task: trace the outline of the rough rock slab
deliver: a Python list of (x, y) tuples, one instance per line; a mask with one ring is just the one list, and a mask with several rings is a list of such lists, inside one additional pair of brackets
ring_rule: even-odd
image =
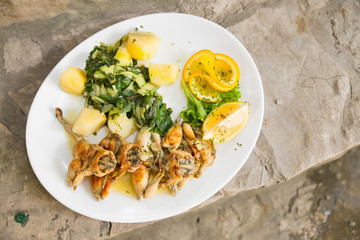
[[(14, 0), (0, 4), (1, 15), (0, 42), (0, 98), (1, 102), (0, 129), (0, 201), (2, 205), (0, 212), (0, 239), (35, 239), (52, 238), (65, 239), (96, 238), (100, 236), (111, 236), (120, 232), (133, 230), (146, 224), (118, 224), (93, 220), (73, 212), (60, 204), (48, 194), (35, 177), (27, 158), (25, 144), (25, 129), (26, 119), (32, 100), (45, 77), (63, 56), (80, 42), (99, 30), (122, 20), (149, 13), (160, 12), (182, 12), (194, 14), (216, 22), (230, 31), (243, 43), (255, 60), (263, 80), (265, 95), (265, 117), (263, 127), (255, 149), (245, 165), (229, 184), (201, 206), (213, 202), (228, 195), (232, 195), (244, 190), (262, 187), (285, 181), (311, 167), (336, 158), (360, 143), (360, 18), (360, 2), (355, 0), (328, 1), (324, 0), (256, 1), (212, 1), (208, 0), (190, 1), (125, 1), (120, 5), (115, 5), (110, 1), (91, 2), (71, 1), (49, 6), (38, 1), (28, 8)], [(14, 216), (19, 210), (30, 214), (30, 219), (24, 229), (14, 221)], [(47, 13), (39, 17), (38, 11)]]
[(322, 166), (312, 168), (283, 183), (262, 189), (256, 189), (249, 191), (245, 191), (232, 197), (225, 198), (209, 206), (194, 210), (190, 212), (161, 221), (132, 232), (124, 233), (110, 239), (113, 240), (147, 240), (149, 235), (153, 239), (209, 240), (228, 239), (254, 240), (273, 239), (279, 240), (300, 239), (324, 239), (328, 240), (343, 239), (357, 239), (360, 235), (360, 147), (356, 147), (346, 153), (343, 157)]
[[(246, 189), (269, 185), (289, 179), (310, 167), (338, 157), (351, 148), (359, 144), (360, 128), (360, 103), (359, 80), (360, 72), (359, 63), (360, 39), (358, 31), (360, 26), (359, 16), (360, 10), (358, 1), (330, 2), (318, 9), (319, 5), (304, 2), (288, 1), (286, 3), (260, 8), (250, 17), (228, 28), (249, 50), (256, 62), (263, 80), (265, 96), (265, 112), (263, 128), (256, 147), (252, 155), (240, 172), (223, 190), (227, 192), (237, 192), (238, 188)], [(254, 182), (253, 174), (258, 176)]]

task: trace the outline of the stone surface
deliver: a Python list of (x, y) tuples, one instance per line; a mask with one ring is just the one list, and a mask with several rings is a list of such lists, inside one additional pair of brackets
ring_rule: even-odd
[(3, 49), (4, 53), (5, 69), (7, 73), (13, 72), (17, 72), (24, 69), (35, 66), (42, 61), (42, 53), (39, 45), (33, 41), (29, 38), (10, 38), (5, 44)]
[(284, 183), (266, 188), (242, 192), (233, 197), (224, 198), (207, 207), (191, 211), (191, 212), (158, 222), (132, 232), (121, 234), (112, 238), (112, 240), (139, 240), (152, 239), (213, 240), (222, 239), (239, 240), (255, 240), (272, 239), (281, 240), (324, 239), (328, 240), (347, 239), (360, 239), (360, 147), (352, 150), (340, 159), (310, 170)]
[[(310, 4), (303, 9), (294, 1), (287, 1), (286, 3), (258, 9), (252, 16), (228, 28), (249, 50), (258, 66), (263, 79), (266, 104), (263, 129), (257, 145), (251, 157), (239, 174), (223, 190), (228, 191), (236, 191), (241, 181), (242, 188), (252, 188), (258, 185), (267, 186), (275, 182), (290, 178), (302, 171), (323, 161), (335, 158), (351, 148), (359, 144), (360, 131), (359, 126), (360, 115), (359, 70), (356, 65), (360, 43), (357, 32), (347, 33), (354, 29), (358, 29), (360, 25), (359, 16), (360, 10), (358, 1), (332, 2), (313, 12)], [(256, 169), (262, 178), (257, 178), (258, 182), (254, 183), (254, 178), (247, 177)], [(336, 19), (340, 10), (344, 13), (345, 20)], [(349, 26), (345, 26), (346, 30), (337, 26), (343, 26), (342, 21), (348, 22)], [(335, 24), (339, 29), (336, 33), (332, 33)], [(338, 39), (342, 39), (343, 44), (339, 47)], [(258, 165), (263, 165), (262, 173)], [(319, 20), (319, 24), (313, 23)]]
[(32, 21), (38, 19), (49, 18), (54, 17), (66, 11), (69, 1), (65, 0), (63, 1), (41, 0), (24, 1), (18, 0), (5, 0), (0, 2), (0, 10), (2, 17), (2, 21), (0, 21), (0, 26), (4, 26), (9, 25), (16, 23), (28, 21)]
[[(49, 238), (68, 239), (91, 238), (113, 235), (138, 228), (146, 224), (121, 224), (98, 221), (81, 216), (64, 207), (48, 194), (34, 175), (26, 155), (25, 136), (26, 118), (32, 101), (39, 87), (52, 68), (75, 46), (96, 32), (112, 24), (133, 17), (154, 12), (182, 12), (194, 14), (214, 21), (233, 33), (244, 45), (253, 57), (262, 77), (265, 95), (265, 115), (263, 127), (254, 151), (242, 169), (224, 188), (206, 202), (202, 206), (245, 190), (266, 186), (285, 181), (313, 166), (335, 159), (360, 143), (360, 33), (360, 2), (355, 0), (328, 1), (324, 0), (304, 0), (210, 1), (206, 0), (190, 1), (186, 0), (178, 1), (124, 1), (116, 5), (111, 0), (95, 1), (30, 1), (22, 4), (18, 1), (11, 0), (0, 3), (0, 102), (0, 187), (1, 191), (0, 200), (2, 206), (0, 213), (0, 239)], [(232, 226), (243, 222), (231, 214), (232, 210), (221, 212), (221, 224)], [(30, 220), (24, 229), (12, 219), (19, 210), (30, 214)], [(260, 212), (263, 208), (253, 209), (254, 219), (262, 219)], [(302, 216), (309, 211), (309, 206), (304, 203), (305, 208), (298, 213)], [(302, 197), (314, 189), (310, 187), (299, 193)], [(280, 226), (284, 229), (292, 228), (283, 221)], [(224, 230), (224, 236), (231, 237), (233, 233)], [(218, 219), (209, 217), (209, 223)], [(294, 198), (294, 204), (299, 202)]]

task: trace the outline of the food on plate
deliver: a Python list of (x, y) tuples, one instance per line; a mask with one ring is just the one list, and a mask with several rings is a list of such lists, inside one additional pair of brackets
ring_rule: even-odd
[(238, 102), (241, 96), (239, 85), (240, 71), (236, 62), (230, 57), (224, 54), (213, 53), (209, 50), (202, 50), (195, 53), (188, 61), (185, 65), (183, 73), (183, 79), (182, 83), (188, 102), (188, 108), (180, 113), (181, 117), (192, 126), (202, 126), (204, 140), (211, 140), (215, 143), (220, 143), (228, 141), (241, 131), (246, 124), (249, 112), (249, 104), (246, 102)]
[[(143, 197), (146, 198), (150, 198), (155, 194), (158, 189), (159, 185), (159, 183), (164, 174), (163, 160), (164, 156), (164, 152), (161, 145), (161, 136), (157, 133), (151, 132), (151, 136), (152, 142), (150, 146), (150, 148), (151, 152), (154, 156), (147, 160), (145, 166), (146, 166), (148, 171), (152, 171), (153, 172), (153, 176), (147, 183), (146, 189), (143, 193)], [(138, 133), (141, 134), (141, 131)]]
[(138, 133), (136, 139), (136, 143), (129, 143), (117, 133), (110, 133), (98, 144), (90, 144), (81, 136), (73, 132), (71, 124), (64, 119), (61, 111), (58, 107), (55, 114), (61, 123), (77, 140), (74, 150), (74, 159), (70, 164), (68, 170), (68, 180), (71, 186), (75, 189), (83, 180), (87, 176), (91, 176), (91, 189), (96, 199), (104, 199), (109, 195), (110, 189), (113, 183), (127, 172), (133, 173), (133, 183), (138, 199), (145, 198), (151, 198), (157, 191), (161, 187), (169, 187), (171, 193), (175, 196), (189, 178), (194, 177), (198, 178), (201, 174), (204, 168), (210, 166), (213, 162), (215, 158), (215, 149), (212, 141), (202, 139), (201, 129), (193, 127), (186, 123), (183, 123), (181, 119), (177, 119), (176, 124), (169, 129), (162, 140), (160, 134), (152, 131), (148, 128), (143, 127)]
[(169, 130), (166, 134), (162, 142), (162, 146), (165, 148), (172, 150), (173, 149), (177, 149), (179, 146), (181, 142), (181, 140), (183, 136), (183, 132), (180, 119), (178, 119), (176, 124), (172, 127)]
[(145, 128), (140, 129), (136, 138), (136, 144), (140, 147), (139, 158), (142, 164), (133, 172), (133, 183), (138, 199), (145, 198), (151, 198), (157, 191), (161, 187), (169, 187), (171, 194), (175, 196), (177, 192), (181, 189), (188, 179), (192, 177), (200, 178), (203, 169), (211, 165), (214, 161), (216, 152), (214, 146), (211, 141), (202, 139), (201, 129), (192, 127), (185, 122), (184, 124), (180, 118), (176, 120), (175, 125), (170, 128), (162, 140), (160, 135)]
[(189, 88), (189, 84), (182, 80), (182, 85), (186, 95), (187, 99), (187, 108), (180, 113), (180, 117), (184, 119), (184, 121), (188, 123), (193, 126), (202, 126), (203, 122), (208, 114), (214, 109), (223, 104), (227, 102), (234, 102), (238, 101), (241, 96), (241, 93), (238, 86), (227, 92), (219, 92), (222, 100), (214, 103), (202, 101), (195, 97), (195, 96)]
[(167, 84), (171, 84), (175, 82), (178, 76), (180, 70), (178, 66), (174, 64), (165, 64), (149, 63), (148, 67), (149, 71), (150, 82), (158, 86), (166, 85)]
[(217, 53), (217, 55), (209, 50), (205, 49), (197, 52), (189, 59), (185, 65), (183, 72), (183, 81), (188, 82), (191, 75), (195, 72), (199, 72), (203, 75), (207, 76), (206, 79), (209, 84), (215, 89), (221, 92), (227, 92), (231, 90), (238, 85), (238, 83), (240, 76), (240, 71), (238, 66), (236, 62), (230, 57), (224, 54)]
[[(228, 56), (223, 54), (216, 54), (206, 49), (197, 52), (188, 60), (184, 67), (182, 83), (187, 99), (187, 108), (180, 113), (180, 117), (181, 117), (192, 126), (202, 126), (205, 119), (211, 111), (225, 103), (230, 102), (237, 102), (241, 97), (241, 93), (239, 89), (239, 83), (240, 72), (238, 66), (234, 60)], [(214, 87), (216, 83), (218, 87)]]
[(116, 167), (113, 171), (106, 175), (102, 177), (96, 176), (92, 176), (91, 181), (91, 187), (92, 191), (97, 199), (103, 199), (109, 195), (109, 191), (111, 187), (113, 182), (117, 180), (127, 172), (135, 172), (141, 165), (141, 161), (139, 157), (140, 151), (139, 146), (135, 143), (129, 143), (117, 133), (111, 133), (99, 143), (99, 147), (100, 146), (111, 151), (115, 154), (117, 161)]
[[(111, 131), (119, 132), (119, 128), (115, 123), (118, 116), (126, 114), (129, 120), (135, 118), (137, 127), (148, 126), (163, 136), (173, 123), (170, 116), (172, 110), (166, 107), (162, 100), (162, 96), (156, 93), (158, 86), (152, 83), (149, 76), (149, 69), (142, 65), (136, 65), (136, 60), (131, 59), (132, 63), (128, 66), (123, 66), (129, 59), (126, 57), (122, 62), (121, 54), (126, 55), (125, 44), (129, 45), (128, 39), (137, 35), (142, 36), (135, 41), (145, 41), (144, 39), (155, 37), (154, 35), (130, 32), (113, 45), (102, 44), (95, 47), (90, 53), (86, 63), (87, 81), (85, 84), (86, 87), (83, 93), (85, 97), (85, 107), (90, 106), (103, 112), (108, 117), (108, 125)], [(123, 133), (124, 137), (132, 131), (132, 120), (125, 126), (127, 126)]]
[(69, 69), (65, 70), (62, 74), (60, 78), (60, 87), (66, 92), (75, 95), (81, 95), (83, 91), (85, 88), (85, 83), (87, 79), (86, 75), (82, 70), (78, 68), (70, 67)]
[(167, 159), (166, 169), (164, 177), (165, 181), (160, 183), (161, 187), (169, 186), (171, 192), (174, 197), (177, 193), (184, 185), (189, 178), (192, 177), (196, 169), (195, 160), (193, 156), (189, 152), (182, 150), (170, 150), (168, 154), (166, 155)]
[(90, 108), (83, 108), (80, 112), (75, 121), (72, 130), (73, 132), (82, 136), (88, 136), (96, 132), (105, 124), (107, 119), (104, 113), (103, 113), (96, 109)]
[[(203, 140), (201, 130), (196, 127), (191, 127), (188, 123), (184, 123), (181, 119), (177, 119), (176, 124), (168, 132), (164, 138), (163, 143), (164, 157), (160, 163), (163, 175), (160, 180), (159, 185), (160, 187), (164, 187), (168, 186), (173, 196), (181, 189), (189, 178), (194, 177), (199, 178), (204, 168), (212, 164), (216, 153), (213, 143), (208, 140)], [(171, 143), (169, 144), (164, 144), (165, 143)]]
[(195, 97), (204, 102), (209, 102), (214, 103), (218, 102), (222, 100), (221, 94), (208, 83), (209, 75), (203, 74), (199, 71), (195, 71), (189, 76), (188, 81), (189, 87), (191, 91), (194, 95)]
[(158, 50), (160, 41), (160, 38), (154, 34), (150, 32), (149, 32), (130, 31), (128, 34), (127, 49), (132, 57), (133, 58), (137, 60), (148, 60), (154, 57), (156, 54)]
[[(165, 64), (149, 63), (147, 67), (138, 64), (138, 60), (150, 60), (156, 53), (159, 46), (159, 39), (154, 33), (133, 31), (125, 35), (113, 45), (102, 44), (93, 48), (86, 62), (84, 77), (82, 89), (74, 87), (69, 82), (66, 86), (70, 86), (85, 96), (85, 108), (81, 110), (73, 126), (64, 119), (60, 109), (56, 108), (56, 115), (65, 128), (76, 138), (74, 159), (69, 166), (68, 179), (74, 189), (81, 183), (85, 176), (91, 176), (91, 189), (96, 199), (104, 199), (109, 195), (112, 184), (126, 173), (131, 173), (132, 182), (138, 199), (153, 197), (159, 188), (168, 187), (172, 195), (176, 195), (190, 177), (200, 178), (205, 168), (213, 165), (216, 155), (214, 143), (220, 143), (230, 140), (246, 125), (249, 112), (249, 103), (238, 100), (241, 96), (239, 85), (240, 72), (236, 63), (231, 57), (208, 50), (199, 50), (186, 62), (182, 75), (182, 84), (187, 100), (187, 109), (183, 110), (174, 123), (170, 116), (172, 110), (166, 107), (161, 95), (155, 91), (161, 86), (174, 83), (179, 75), (179, 67), (173, 64)], [(83, 138), (99, 130), (106, 122), (110, 132), (99, 144), (90, 144)], [(134, 143), (124, 140), (139, 129)], [(74, 77), (80, 71), (72, 70), (62, 75)]]
[(120, 46), (117, 51), (114, 57), (114, 59), (118, 60), (118, 65), (120, 66), (124, 66), (124, 67), (128, 66), (132, 66), (133, 64), (133, 60), (131, 56), (126, 47), (122, 46)]
[(195, 171), (196, 166), (195, 164), (195, 160), (191, 153), (189, 148), (186, 148), (187, 144), (183, 139), (182, 119), (177, 119), (176, 123), (167, 133), (163, 142), (164, 152), (164, 159), (163, 163), (164, 175), (160, 182), (160, 186), (164, 187), (168, 186), (173, 196), (175, 196), (177, 192), (193, 174)]
[(215, 63), (215, 55), (212, 51), (205, 49), (197, 52), (189, 58), (184, 67), (182, 76), (184, 81), (187, 82), (189, 77), (192, 73), (196, 71), (200, 71), (201, 73), (210, 75), (214, 75)]
[(121, 113), (113, 116), (108, 119), (107, 124), (111, 132), (116, 133), (117, 133), (124, 138), (126, 138), (135, 132), (138, 128), (136, 124), (136, 121), (134, 117), (128, 118), (126, 113)]
[[(149, 130), (149, 128), (143, 127), (138, 133), (136, 137), (136, 142), (140, 148), (140, 152), (139, 157), (142, 161), (142, 165), (134, 172), (133, 177), (133, 183), (138, 199), (145, 198), (151, 198), (156, 191), (158, 187), (158, 182), (156, 182), (157, 177), (150, 176), (150, 172), (152, 171), (153, 175), (159, 174), (160, 170), (159, 166), (159, 162), (163, 157), (163, 151), (161, 147), (161, 139), (160, 135)], [(153, 179), (150, 181), (151, 177)]]
[[(99, 145), (114, 152), (115, 156), (123, 160), (118, 159), (118, 164), (115, 171), (101, 178), (96, 176), (92, 176), (91, 181), (92, 191), (97, 199), (102, 199), (108, 196), (112, 183), (120, 177), (127, 171), (133, 173), (133, 183), (138, 199), (145, 198), (151, 198), (157, 191), (159, 187), (165, 187), (169, 186), (171, 193), (175, 196), (176, 194), (190, 177), (200, 177), (203, 168), (211, 165), (215, 156), (215, 150), (211, 141), (201, 139), (201, 129), (195, 130), (197, 134), (186, 138), (183, 131), (187, 134), (194, 129), (189, 125), (186, 133), (183, 129), (184, 124), (181, 119), (178, 119), (175, 125), (170, 129), (162, 141), (159, 134), (143, 128), (139, 131), (134, 144), (128, 143), (124, 140), (120, 140), (120, 148), (115, 148), (119, 144), (116, 135), (110, 135), (102, 141)], [(127, 159), (131, 158), (130, 165), (124, 161), (124, 155), (128, 155)], [(129, 153), (123, 149), (134, 149), (135, 146), (136, 151), (131, 152), (129, 157)], [(125, 142), (122, 146), (121, 142)]]
[(142, 199), (145, 195), (146, 187), (147, 189), (150, 174), (146, 166), (142, 165), (133, 173), (132, 181), (133, 179), (133, 184), (135, 191), (137, 195), (138, 200)]
[(217, 90), (222, 92), (226, 92), (231, 90), (235, 87), (236, 87), (239, 81), (240, 77), (240, 71), (238, 66), (236, 62), (230, 57), (224, 54), (217, 54), (219, 53), (215, 54), (215, 77), (209, 78), (209, 84), (210, 84)]
[(78, 185), (83, 181), (84, 177), (93, 175), (98, 177), (102, 177), (111, 172), (115, 169), (117, 160), (113, 152), (105, 149), (98, 145), (94, 144), (90, 144), (84, 139), (79, 135), (72, 131), (72, 125), (63, 118), (62, 112), (60, 108), (56, 108), (56, 116), (65, 129), (75, 137), (76, 143), (74, 149), (74, 158), (68, 167), (67, 178), (71, 187), (75, 190)]
[(227, 141), (233, 138), (237, 134), (241, 131), (247, 122), (249, 113), (249, 103), (244, 101), (238, 102), (232, 102), (226, 103), (216, 108), (211, 112), (209, 114), (204, 121), (202, 128), (204, 135), (202, 139), (211, 140), (215, 143), (222, 143)]
[(199, 178), (205, 168), (213, 164), (214, 161), (216, 156), (216, 152), (213, 143), (213, 141), (208, 141), (213, 139), (204, 139), (202, 131), (198, 128), (192, 127), (187, 123), (183, 123), (183, 128), (185, 139), (189, 145), (197, 162), (198, 166), (198, 167), (194, 175), (197, 178)]

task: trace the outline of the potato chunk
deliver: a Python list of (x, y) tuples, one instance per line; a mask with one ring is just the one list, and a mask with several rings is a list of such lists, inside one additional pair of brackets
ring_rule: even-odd
[(60, 87), (66, 92), (75, 95), (81, 95), (83, 91), (85, 88), (85, 83), (87, 79), (86, 75), (81, 69), (72, 67), (63, 72), (60, 78)]
[(150, 82), (158, 86), (161, 86), (167, 84), (171, 84), (175, 82), (178, 76), (179, 72), (179, 68), (177, 65), (173, 64), (163, 64), (149, 63), (148, 69), (149, 69)]
[(159, 46), (160, 38), (153, 34), (154, 33), (146, 32), (129, 32), (128, 35), (127, 49), (132, 57), (133, 58), (137, 60), (148, 60), (155, 56), (158, 50)]
[(88, 136), (93, 133), (99, 130), (106, 122), (106, 118), (105, 114), (100, 112), (99, 110), (91, 108), (83, 108), (77, 117), (74, 123), (73, 128), (73, 132), (74, 132), (82, 136)]
[(127, 113), (121, 113), (118, 115), (113, 116), (115, 117), (109, 117), (108, 122), (108, 126), (111, 131), (111, 132), (120, 134), (123, 138), (126, 138), (136, 131), (138, 129), (135, 118), (133, 117), (129, 119), (126, 114)]
[(116, 59), (120, 62), (119, 63), (118, 65), (123, 66), (128, 66), (133, 65), (133, 61), (131, 56), (129, 52), (126, 47), (119, 47), (119, 48), (115, 56), (114, 55), (114, 59)]

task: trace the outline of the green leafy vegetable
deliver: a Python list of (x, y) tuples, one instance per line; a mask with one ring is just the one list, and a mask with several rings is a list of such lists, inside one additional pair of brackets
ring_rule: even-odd
[(201, 126), (204, 120), (207, 115), (207, 112), (206, 112), (202, 102), (194, 96), (189, 87), (183, 80), (182, 82), (182, 86), (183, 86), (188, 103), (187, 102), (188, 108), (180, 113), (180, 117), (184, 119), (185, 121), (194, 126)]
[(126, 112), (128, 117), (134, 116), (139, 126), (149, 126), (155, 131), (162, 135), (173, 125), (170, 115), (173, 110), (166, 108), (161, 96), (155, 92), (156, 88), (150, 82), (148, 67), (142, 66), (128, 66), (126, 67), (118, 65), (118, 60), (114, 59), (117, 51), (126, 37), (126, 36), (113, 45), (107, 45), (103, 43), (99, 46), (95, 46), (90, 53), (86, 62), (87, 80), (83, 94), (85, 97), (85, 107), (91, 106), (107, 114), (108, 118), (118, 114)]
[(87, 72), (88, 82), (90, 79), (91, 83), (94, 79), (94, 73), (98, 70), (103, 66), (106, 65), (106, 66), (110, 66), (116, 63), (118, 61), (117, 60), (113, 58), (115, 56), (117, 49), (115, 49), (111, 46), (108, 46), (104, 44), (99, 45), (101, 46), (95, 46), (93, 50), (91, 51), (87, 60), (85, 69)]
[(169, 128), (173, 125), (170, 115), (172, 110), (165, 107), (167, 106), (163, 103), (161, 95), (154, 93), (153, 95), (149, 95), (144, 97), (142, 101), (138, 101), (135, 105), (133, 113), (138, 124), (142, 126), (149, 126), (154, 129), (154, 131), (158, 132), (159, 134), (164, 135)]
[(222, 99), (222, 100), (223, 101), (219, 102), (219, 106), (220, 105), (225, 103), (228, 102), (238, 101), (241, 97), (241, 93), (239, 87), (239, 85), (238, 85), (230, 91), (226, 92), (220, 92)]
[(214, 103), (203, 102), (195, 97), (189, 88), (188, 84), (182, 81), (182, 85), (184, 89), (187, 100), (187, 109), (182, 111), (180, 114), (180, 117), (193, 126), (201, 126), (204, 120), (209, 113), (214, 109), (227, 102), (231, 102), (238, 101), (241, 97), (241, 93), (239, 89), (239, 85), (230, 91), (226, 92), (220, 92), (222, 99), (220, 102)]

